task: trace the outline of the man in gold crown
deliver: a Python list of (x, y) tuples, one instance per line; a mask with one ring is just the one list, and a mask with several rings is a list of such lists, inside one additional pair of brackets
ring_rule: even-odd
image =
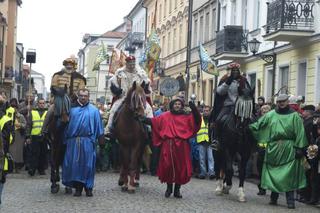
[(75, 71), (77, 67), (77, 62), (75, 57), (71, 55), (71, 57), (64, 60), (63, 63), (64, 68), (60, 71), (55, 73), (52, 78), (51, 82), (51, 86), (50, 88), (54, 104), (50, 106), (46, 118), (44, 122), (43, 133), (47, 133), (47, 127), (52, 114), (53, 112), (55, 117), (60, 119), (60, 121), (64, 123), (68, 122), (68, 115), (70, 110), (71, 104), (77, 102), (77, 93), (80, 89), (84, 89), (86, 85), (86, 79), (82, 75)]

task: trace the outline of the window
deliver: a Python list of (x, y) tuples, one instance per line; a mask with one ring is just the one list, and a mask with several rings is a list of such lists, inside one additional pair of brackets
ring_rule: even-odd
[(224, 28), (224, 27), (226, 24), (226, 6), (225, 6), (221, 8), (221, 25), (219, 30)]
[(158, 17), (159, 20), (159, 24), (161, 22), (162, 16), (162, 4), (160, 4), (159, 9), (159, 19)]
[(179, 47), (177, 48), (182, 49), (183, 47), (182, 46), (183, 32), (183, 26), (184, 25), (180, 24), (179, 29)]
[(250, 73), (252, 74), (248, 74), (248, 83), (250, 84), (251, 88), (257, 87), (256, 86), (256, 73)]
[(177, 38), (175, 37), (177, 37), (176, 30), (177, 32), (176, 28), (174, 28), (173, 33), (173, 52), (177, 51), (176, 50), (177, 45), (176, 42), (177, 42)]
[(200, 22), (199, 37), (199, 42), (202, 43), (203, 42), (203, 38), (204, 28), (203, 30), (204, 24), (204, 18), (202, 15), (200, 18)]
[(255, 4), (255, 9), (254, 14), (255, 12), (254, 18), (255, 16), (254, 21), (254, 29), (258, 29), (260, 26), (260, 10), (261, 0), (256, 0), (255, 2), (256, 6)]
[(114, 46), (112, 45), (107, 45), (107, 51), (110, 52), (114, 49)]
[(268, 100), (273, 96), (274, 92), (273, 90), (272, 92), (273, 76), (273, 71), (272, 67), (268, 67), (267, 69), (266, 67), (265, 80), (265, 90), (264, 88), (265, 94), (263, 95), (267, 98), (265, 99)]
[(299, 63), (298, 67), (297, 84), (297, 95), (306, 96), (306, 86), (307, 70), (307, 63), (305, 62), (301, 62), (303, 63)]
[(164, 13), (164, 18), (166, 18), (167, 8), (167, 0), (164, 0), (164, 8), (163, 15)]
[(242, 8), (243, 6), (242, 12), (243, 10), (242, 17), (242, 25), (244, 29), (247, 29), (247, 11), (248, 13), (247, 6), (247, 0), (242, 0)]
[[(165, 40), (166, 38), (164, 34), (162, 38), (162, 43), (161, 47), (164, 48), (165, 46)], [(161, 51), (162, 57), (165, 56), (165, 52), (163, 51)]]
[(210, 20), (210, 14), (211, 13), (207, 12), (205, 18), (205, 33), (204, 37), (205, 36), (204, 40), (205, 42), (209, 41), (209, 37), (210, 23), (209, 24)]
[(215, 7), (212, 11), (212, 23), (211, 27), (212, 25), (211, 33), (212, 31), (211, 36), (212, 34), (211, 38), (214, 39), (216, 35), (216, 29), (217, 31), (216, 26), (216, 9)]
[(193, 43), (195, 48), (198, 44), (198, 19), (195, 19), (194, 24), (193, 28), (194, 26), (194, 36), (193, 39), (194, 37)]
[(168, 32), (168, 36), (167, 49), (167, 55), (170, 55), (171, 53), (171, 49), (170, 48), (171, 44), (170, 46), (171, 42), (171, 32)]
[(288, 89), (289, 85), (289, 66), (284, 66), (286, 67), (280, 67), (279, 74), (279, 89), (281, 89), (280, 93), (286, 93)]

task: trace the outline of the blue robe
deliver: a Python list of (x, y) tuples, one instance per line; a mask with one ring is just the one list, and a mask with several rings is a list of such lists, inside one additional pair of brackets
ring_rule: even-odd
[(71, 109), (70, 114), (70, 118), (69, 123), (65, 130), (64, 138), (64, 142), (66, 145), (66, 151), (63, 164), (62, 171), (62, 183), (67, 186), (74, 187), (74, 183), (75, 181), (83, 183), (86, 188), (92, 189), (94, 185), (95, 166), (96, 158), (96, 152), (95, 148), (97, 139), (104, 134), (100, 113), (96, 107), (90, 104), (83, 106), (78, 106)]

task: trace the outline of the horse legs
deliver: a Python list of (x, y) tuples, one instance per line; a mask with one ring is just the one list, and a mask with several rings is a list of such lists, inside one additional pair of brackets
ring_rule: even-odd
[(124, 192), (128, 190), (128, 180), (129, 162), (129, 158), (130, 150), (126, 147), (122, 145), (120, 145), (120, 150), (121, 162), (120, 177), (118, 183), (120, 187), (121, 185), (121, 190)]
[(225, 153), (225, 180), (226, 182), (223, 188), (223, 193), (225, 194), (229, 194), (229, 192), (232, 186), (233, 169), (232, 164), (233, 166), (233, 160), (232, 155), (229, 150), (226, 150)]
[(246, 168), (249, 157), (244, 155), (241, 155), (241, 158), (239, 166), (239, 183), (238, 196), (238, 200), (241, 202), (245, 202), (246, 200), (244, 190), (244, 182), (246, 174)]
[(56, 183), (60, 181), (59, 170), (59, 165), (57, 155), (57, 148), (56, 143), (55, 145), (53, 141), (51, 153), (51, 158), (50, 162), (51, 166), (51, 175), (50, 179), (51, 183), (51, 193), (55, 194), (58, 193), (58, 192), (60, 188), (59, 183)]

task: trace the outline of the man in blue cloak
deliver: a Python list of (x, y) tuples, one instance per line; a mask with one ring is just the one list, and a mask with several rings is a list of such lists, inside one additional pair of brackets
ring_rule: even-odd
[(74, 106), (70, 109), (70, 118), (69, 123), (65, 130), (64, 138), (64, 142), (66, 145), (66, 151), (63, 164), (62, 173), (62, 181), (64, 185), (75, 188), (76, 190), (74, 196), (81, 196), (84, 187), (87, 196), (89, 197), (93, 196), (92, 191), (94, 185), (94, 181), (96, 157), (96, 142), (98, 141), (101, 146), (104, 146), (104, 131), (99, 111), (96, 107), (89, 103), (89, 90), (85, 89), (80, 89), (78, 93), (78, 99)]

